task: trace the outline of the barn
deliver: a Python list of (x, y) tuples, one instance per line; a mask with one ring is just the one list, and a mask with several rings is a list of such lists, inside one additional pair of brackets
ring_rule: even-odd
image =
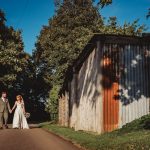
[(99, 133), (109, 132), (119, 128), (128, 123), (147, 114), (149, 114), (150, 110), (150, 34), (144, 34), (140, 37), (134, 36), (110, 35), (94, 34), (79, 56), (68, 70), (66, 74), (66, 78), (59, 100), (59, 124), (65, 126), (73, 128), (76, 130), (92, 131), (101, 134)]

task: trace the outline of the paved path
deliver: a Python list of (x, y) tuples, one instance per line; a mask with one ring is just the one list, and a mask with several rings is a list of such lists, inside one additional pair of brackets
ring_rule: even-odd
[(79, 148), (78, 148), (69, 142), (62, 139), (54, 135), (39, 128), (32, 128), (34, 129), (24, 130), (12, 129), (8, 129), (0, 130), (0, 150), (79, 150)]

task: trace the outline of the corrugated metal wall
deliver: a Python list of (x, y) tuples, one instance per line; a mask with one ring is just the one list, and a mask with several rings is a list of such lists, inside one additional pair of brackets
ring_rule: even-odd
[(149, 57), (145, 56), (145, 51), (149, 51), (149, 46), (129, 44), (125, 45), (117, 44), (113, 44), (104, 44), (103, 51), (103, 66), (102, 64), (103, 72), (103, 89), (104, 105), (103, 103), (104, 110), (103, 114), (104, 120), (104, 131), (111, 131), (116, 128), (121, 127), (127, 123), (133, 121), (133, 120), (149, 113), (149, 108), (150, 86), (150, 81), (149, 77), (150, 73), (150, 66)]
[[(93, 48), (88, 55), (88, 57), (83, 54), (81, 62), (78, 62), (77, 65), (80, 64), (77, 70), (74, 68), (72, 80), (68, 82), (69, 102), (69, 112), (68, 119), (62, 114), (59, 122), (63, 122), (61, 119), (62, 117), (67, 121), (69, 126), (75, 128), (75, 130), (82, 130), (98, 132), (98, 133), (107, 132), (111, 131), (117, 128), (119, 128), (137, 118), (139, 118), (144, 115), (149, 114), (150, 106), (150, 43), (145, 44), (140, 38), (117, 36), (103, 36), (105, 37), (98, 36), (97, 39), (93, 39), (96, 43)], [(59, 103), (68, 111), (68, 103), (63, 104)], [(60, 106), (60, 112), (62, 109)], [(66, 115), (68, 113), (63, 113)], [(67, 98), (64, 100), (68, 100)]]
[(104, 132), (109, 131), (111, 131), (117, 128), (118, 128), (119, 118), (119, 101), (118, 96), (119, 84), (117, 76), (118, 76), (119, 64), (119, 52), (116, 46), (118, 45), (114, 44), (105, 44), (103, 47), (103, 63), (102, 68), (103, 78), (102, 82), (103, 90), (103, 117), (104, 119), (103, 124)]
[(101, 105), (100, 102), (103, 103), (100, 100), (101, 91), (96, 90), (99, 88), (100, 82), (100, 77), (98, 72), (99, 72), (100, 67), (97, 67), (99, 62), (99, 66), (100, 66), (99, 49), (94, 49), (87, 59), (82, 65), (78, 74), (74, 75), (71, 83), (70, 108), (70, 127), (74, 127), (76, 131), (77, 130), (83, 130), (96, 132), (100, 132), (102, 127), (102, 125), (100, 124), (102, 116), (101, 117), (102, 114), (100, 110)]
[(69, 99), (68, 101), (69, 96), (67, 92), (64, 93), (64, 95), (63, 93), (59, 99), (59, 117), (58, 115), (59, 119), (58, 117), (59, 121), (58, 119), (60, 125), (64, 126), (68, 126), (69, 122)]
[[(131, 44), (124, 46), (124, 47), (121, 51), (121, 56), (120, 60), (123, 67), (122, 77), (120, 79), (120, 99), (122, 104), (121, 107), (121, 118), (120, 127), (125, 124), (132, 121), (133, 120), (149, 113), (149, 96), (150, 98), (149, 86), (150, 82), (149, 77), (149, 69), (150, 71), (149, 64), (149, 58), (145, 56), (146, 47), (142, 45), (132, 45)], [(146, 49), (149, 50), (149, 49), (150, 48)]]

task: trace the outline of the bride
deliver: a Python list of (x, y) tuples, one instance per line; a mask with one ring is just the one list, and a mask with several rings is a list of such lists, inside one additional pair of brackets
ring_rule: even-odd
[(25, 115), (25, 108), (23, 99), (21, 95), (17, 95), (19, 96), (16, 96), (16, 101), (11, 111), (12, 112), (15, 108), (15, 111), (13, 119), (13, 128), (25, 129), (29, 129), (29, 128)]

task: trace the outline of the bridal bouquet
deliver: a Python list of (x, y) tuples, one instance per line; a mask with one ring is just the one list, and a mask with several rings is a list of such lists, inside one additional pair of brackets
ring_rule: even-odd
[(26, 112), (25, 115), (26, 118), (29, 118), (30, 117), (30, 113)]

